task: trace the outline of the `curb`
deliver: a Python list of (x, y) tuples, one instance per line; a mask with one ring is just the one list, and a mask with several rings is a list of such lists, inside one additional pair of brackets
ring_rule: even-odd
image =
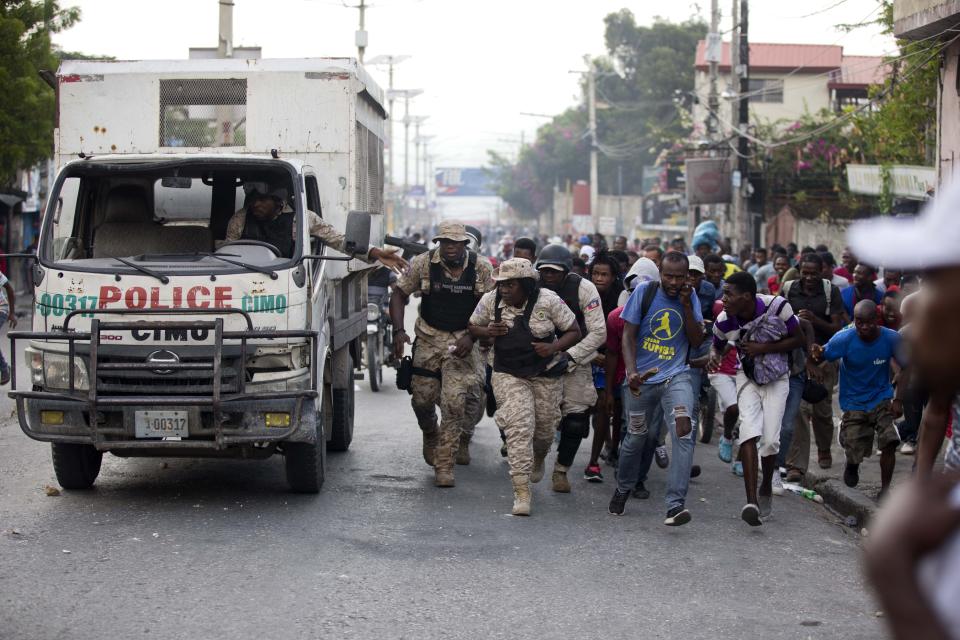
[(810, 468), (803, 477), (802, 484), (806, 488), (814, 490), (822, 496), (825, 504), (845, 517), (856, 517), (857, 527), (864, 527), (876, 512), (878, 505), (860, 491), (847, 487), (842, 481), (821, 474)]

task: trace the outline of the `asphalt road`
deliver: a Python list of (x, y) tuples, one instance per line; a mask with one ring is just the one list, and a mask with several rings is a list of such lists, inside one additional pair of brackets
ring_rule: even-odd
[(612, 484), (589, 485), (576, 476), (572, 495), (552, 495), (546, 482), (535, 487), (532, 518), (510, 517), (511, 489), (494, 424), (487, 418), (479, 427), (470, 467), (458, 467), (456, 489), (434, 489), (431, 470), (421, 460), (419, 436), (406, 393), (397, 392), (389, 375), (385, 392), (373, 394), (359, 381), (356, 437), (349, 453), (330, 455), (327, 482), (320, 496), (287, 494), (281, 461), (124, 460), (107, 455), (95, 490), (47, 497), (43, 486), (55, 484), (47, 445), (28, 440), (9, 418), (0, 423), (0, 639), (252, 638), (739, 638), (879, 638), (885, 633), (859, 571), (859, 538), (822, 507), (793, 496), (774, 499), (774, 519), (756, 530), (739, 521), (743, 486), (717, 458), (715, 447), (698, 445), (696, 457), (705, 474), (691, 484), (692, 524), (674, 529), (662, 526), (665, 473), (653, 472), (651, 501), (631, 500), (622, 519), (605, 513)]

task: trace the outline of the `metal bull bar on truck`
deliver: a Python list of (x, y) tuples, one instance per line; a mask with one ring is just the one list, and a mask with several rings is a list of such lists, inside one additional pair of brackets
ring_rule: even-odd
[[(90, 436), (95, 446), (107, 443), (111, 449), (136, 448), (148, 442), (150, 447), (169, 448), (197, 448), (222, 449), (231, 444), (282, 440), (290, 436), (299, 426), (304, 400), (318, 397), (318, 373), (316, 351), (317, 330), (255, 330), (249, 313), (239, 309), (79, 309), (68, 312), (61, 331), (34, 332), (18, 331), (8, 333), (11, 343), (11, 390), (8, 395), (16, 401), (19, 424), (26, 435), (39, 440), (87, 443), (86, 436), (45, 434), (34, 431), (27, 422), (25, 401), (30, 399), (76, 403), (88, 407)], [(212, 370), (212, 393), (209, 397), (194, 395), (100, 395), (97, 390), (98, 374), (103, 371), (118, 371), (155, 370), (159, 366), (154, 362), (98, 362), (101, 331), (131, 331), (140, 329), (184, 330), (205, 329), (214, 331), (213, 355), (209, 362), (179, 362), (163, 363), (162, 368), (169, 371)], [(100, 427), (97, 408), (123, 406), (180, 406), (213, 407), (214, 440), (159, 441), (104, 441), (103, 435), (127, 435), (126, 428)], [(282, 339), (287, 338), (310, 338), (310, 389), (257, 393), (245, 393), (247, 341), (253, 339)], [(68, 360), (68, 391), (17, 391), (16, 340), (68, 341), (69, 345)], [(289, 428), (270, 435), (231, 434), (224, 432), (222, 415), (223, 407), (232, 403), (297, 398), (296, 408)], [(210, 315), (219, 314), (240, 314), (246, 319), (247, 331), (224, 331), (222, 316), (211, 320), (183, 322), (173, 321), (126, 321), (106, 322), (93, 317), (89, 332), (70, 332), (69, 325), (72, 318), (81, 314), (106, 315), (193, 315), (198, 313)], [(221, 393), (223, 344), (225, 340), (240, 340), (240, 354), (236, 393), (225, 395)], [(88, 392), (75, 389), (74, 368), (77, 341), (89, 341)]]

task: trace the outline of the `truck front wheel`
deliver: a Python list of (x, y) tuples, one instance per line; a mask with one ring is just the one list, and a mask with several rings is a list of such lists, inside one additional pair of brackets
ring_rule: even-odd
[[(332, 390), (332, 414), (331, 437), (327, 445), (329, 451), (338, 452), (344, 452), (348, 450), (352, 441), (354, 423), (355, 389), (352, 377), (346, 381), (346, 387), (339, 389), (335, 387)], [(349, 372), (353, 370), (353, 359), (348, 354)]]
[(323, 485), (325, 477), (326, 445), (321, 420), (320, 413), (317, 413), (317, 435), (315, 443), (291, 442), (284, 443), (283, 448), (287, 481), (291, 491), (298, 493), (318, 493)]
[(91, 445), (70, 443), (52, 443), (52, 459), (55, 472), (58, 482), (65, 490), (81, 490), (90, 489), (98, 476), (101, 467), (102, 457), (102, 452), (98, 451)]

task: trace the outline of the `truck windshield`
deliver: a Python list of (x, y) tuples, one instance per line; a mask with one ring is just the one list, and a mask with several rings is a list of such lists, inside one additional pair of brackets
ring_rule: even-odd
[(197, 162), (180, 165), (166, 161), (157, 165), (124, 163), (85, 164), (74, 170), (70, 168), (51, 199), (48, 225), (40, 248), (42, 258), (67, 268), (137, 270), (144, 265), (161, 274), (189, 271), (257, 270), (268, 273), (286, 263), (297, 254), (301, 238), (293, 178), (285, 168), (249, 167), (239, 163), (217, 167)]

